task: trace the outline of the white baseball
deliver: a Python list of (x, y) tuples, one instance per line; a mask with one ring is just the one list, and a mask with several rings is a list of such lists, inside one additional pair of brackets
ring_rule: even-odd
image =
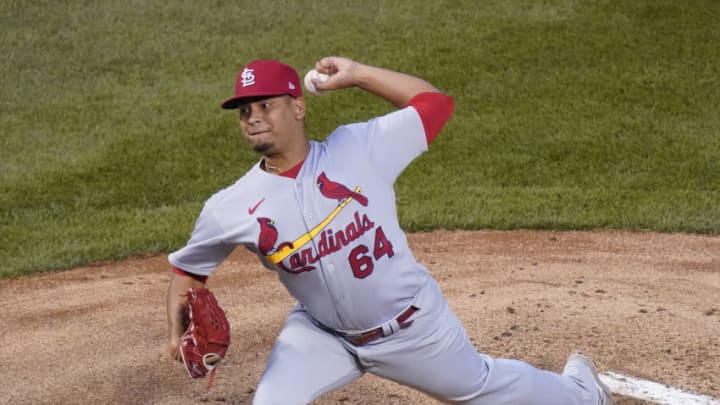
[(325, 74), (317, 72), (315, 69), (310, 69), (312, 70), (308, 71), (304, 78), (304, 85), (307, 90), (311, 93), (317, 95), (325, 92), (317, 89), (311, 79), (316, 79), (322, 82), (328, 80), (329, 76)]

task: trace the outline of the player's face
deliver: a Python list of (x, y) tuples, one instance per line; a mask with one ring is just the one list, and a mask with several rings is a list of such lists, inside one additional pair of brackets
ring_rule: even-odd
[(296, 99), (289, 96), (279, 96), (259, 99), (251, 99), (239, 105), (240, 125), (246, 139), (255, 151), (266, 156), (283, 153), (295, 145), (299, 137), (303, 132), (304, 102), (300, 99)]

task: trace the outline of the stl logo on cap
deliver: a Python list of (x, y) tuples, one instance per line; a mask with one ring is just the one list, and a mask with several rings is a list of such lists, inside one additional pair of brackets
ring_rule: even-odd
[(241, 78), (242, 86), (245, 87), (255, 84), (255, 80), (254, 69), (249, 68), (245, 68), (242, 72), (241, 74)]
[(222, 108), (227, 109), (236, 109), (244, 99), (263, 97), (275, 97), (283, 95), (288, 95), (294, 98), (302, 97), (302, 91), (300, 87), (300, 81), (297, 72), (290, 66), (275, 60), (254, 60), (245, 66), (238, 74), (235, 83), (235, 95), (222, 103)]

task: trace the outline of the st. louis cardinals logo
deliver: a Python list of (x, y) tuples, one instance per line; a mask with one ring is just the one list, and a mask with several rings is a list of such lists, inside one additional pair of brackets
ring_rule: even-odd
[(284, 242), (279, 245), (277, 250), (275, 247), (278, 237), (278, 232), (275, 226), (275, 222), (269, 218), (263, 217), (257, 219), (261, 229), (260, 230), (258, 242), (258, 248), (263, 255), (267, 256), (279, 249), (281, 249), (288, 246), (292, 249), (292, 244), (288, 242)]
[[(357, 211), (353, 216), (353, 221), (340, 230), (325, 229), (341, 211), (352, 201), (356, 201), (363, 206), (368, 206), (368, 198), (361, 194), (361, 189), (357, 186), (353, 191), (342, 184), (330, 180), (323, 171), (317, 178), (316, 184), (323, 196), (330, 199), (338, 201), (338, 206), (322, 221), (311, 230), (291, 242), (282, 242), (276, 247), (278, 239), (278, 231), (275, 223), (271, 218), (263, 217), (257, 219), (260, 226), (260, 231), (258, 241), (258, 249), (269, 261), (290, 273), (296, 274), (316, 269), (313, 265), (321, 258), (337, 251), (348, 245), (375, 227), (374, 222), (369, 219), (366, 214), (361, 215)], [(382, 240), (379, 247), (392, 249), (392, 245), (385, 237), (381, 227), (376, 232), (376, 240), (378, 231)], [(313, 246), (302, 248), (315, 237), (319, 238), (316, 243), (317, 251), (314, 251)], [(281, 261), (289, 257), (288, 266)], [(376, 250), (378, 245), (376, 241)]]
[(352, 191), (340, 183), (334, 182), (328, 179), (323, 171), (317, 178), (316, 186), (321, 190), (322, 195), (330, 199), (336, 199), (340, 203), (348, 197), (352, 198), (364, 206), (368, 206), (368, 199), (358, 192)]
[(256, 84), (255, 83), (254, 69), (246, 68), (245, 68), (240, 75), (241, 79), (242, 86), (245, 87)]

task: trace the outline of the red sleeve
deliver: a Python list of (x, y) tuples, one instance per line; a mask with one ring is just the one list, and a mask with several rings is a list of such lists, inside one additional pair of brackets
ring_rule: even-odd
[(203, 276), (187, 272), (183, 270), (176, 267), (172, 268), (173, 273), (177, 274), (184, 277), (190, 277), (197, 281), (199, 281), (203, 283), (206, 283), (208, 276)]
[(408, 106), (415, 108), (421, 118), (424, 128), (428, 144), (430, 144), (450, 118), (454, 109), (454, 102), (452, 97), (441, 93), (431, 92), (424, 92), (415, 96), (409, 101)]

